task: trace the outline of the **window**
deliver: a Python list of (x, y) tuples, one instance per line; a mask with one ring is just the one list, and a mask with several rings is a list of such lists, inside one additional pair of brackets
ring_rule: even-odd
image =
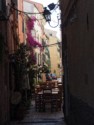
[(22, 20), (22, 32), (24, 33), (25, 32), (24, 25), (24, 20)]

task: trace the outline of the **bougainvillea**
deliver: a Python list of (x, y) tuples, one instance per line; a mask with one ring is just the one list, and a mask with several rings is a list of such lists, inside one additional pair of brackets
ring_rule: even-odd
[(34, 26), (34, 21), (35, 23), (36, 19), (33, 15), (32, 18), (29, 18), (26, 23), (28, 31), (31, 32), (29, 31), (33, 30)]
[(27, 40), (30, 45), (34, 47), (38, 46), (39, 47), (41, 48), (42, 47), (40, 43), (34, 39), (30, 32), (28, 32), (27, 35)]
[(32, 31), (34, 27), (34, 21), (35, 23), (36, 19), (33, 15), (30, 19), (29, 17), (27, 21), (26, 20), (27, 32), (27, 42), (33, 47), (37, 47), (37, 46), (41, 48), (42, 46), (39, 42), (34, 39), (31, 33), (31, 29)]

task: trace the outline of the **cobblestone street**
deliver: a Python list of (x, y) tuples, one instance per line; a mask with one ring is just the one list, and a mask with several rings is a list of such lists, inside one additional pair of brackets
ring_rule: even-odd
[(25, 113), (25, 117), (23, 119), (17, 120), (12, 120), (9, 125), (66, 125), (64, 121), (64, 116), (62, 111), (52, 112), (49, 110), (49, 106), (48, 109), (46, 112), (36, 112), (35, 109), (35, 105), (34, 101), (32, 101), (30, 107), (29, 108)]

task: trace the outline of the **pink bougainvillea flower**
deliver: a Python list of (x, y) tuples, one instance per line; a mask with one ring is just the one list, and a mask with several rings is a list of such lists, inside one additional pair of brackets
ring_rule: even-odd
[[(37, 47), (38, 45), (38, 47), (42, 48), (42, 46), (39, 42), (34, 39), (31, 33), (31, 29), (32, 31), (34, 27), (34, 21), (35, 23), (36, 19), (33, 15), (32, 17), (28, 19), (26, 23), (27, 27), (27, 42), (33, 47)], [(41, 49), (41, 50), (42, 50), (43, 49)]]
[(28, 34), (27, 32), (27, 40), (30, 45), (35, 47), (35, 43), (34, 39), (29, 32)]
[(38, 42), (35, 40), (35, 45), (39, 47), (42, 47), (42, 45)]
[(29, 31), (33, 30), (34, 26), (34, 21), (35, 23), (36, 19), (33, 15), (32, 18), (29, 18), (26, 23), (28, 31)]
[(37, 47), (42, 47), (40, 43), (35, 40), (30, 33), (27, 33), (27, 40), (30, 45), (34, 47), (39, 46)]

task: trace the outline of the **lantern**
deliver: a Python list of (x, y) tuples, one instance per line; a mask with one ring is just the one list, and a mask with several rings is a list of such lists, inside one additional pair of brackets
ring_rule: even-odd
[(46, 21), (46, 22), (50, 22), (51, 20), (51, 13), (45, 6), (44, 10), (43, 15)]

